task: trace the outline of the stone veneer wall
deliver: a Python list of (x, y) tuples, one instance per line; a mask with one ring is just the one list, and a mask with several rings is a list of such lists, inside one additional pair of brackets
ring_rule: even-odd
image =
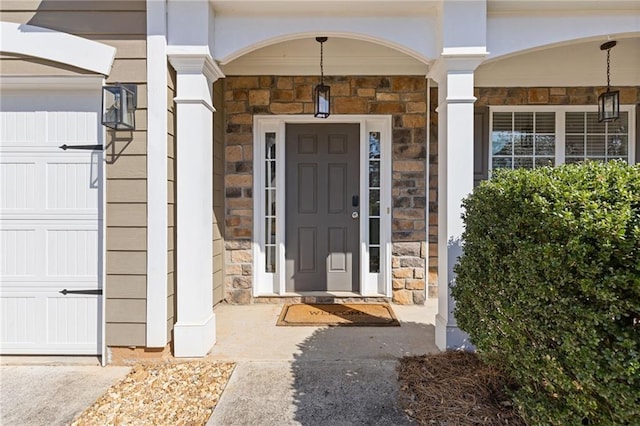
[[(475, 88), (475, 95), (477, 99), (475, 105), (480, 107), (494, 105), (583, 105), (596, 106), (598, 97), (601, 93), (605, 91), (606, 87), (529, 87), (487, 88), (483, 87), (481, 88)], [(612, 87), (611, 90), (620, 90), (620, 103), (629, 105), (640, 103), (640, 87)]]
[[(332, 114), (388, 114), (393, 116), (393, 199), (392, 240), (393, 300), (402, 304), (424, 303), (425, 297), (426, 235), (426, 184), (425, 177), (426, 155), (426, 79), (422, 76), (364, 77), (351, 76), (347, 77), (330, 77), (325, 79), (331, 87)], [(226, 300), (231, 303), (251, 303), (252, 227), (253, 116), (273, 114), (313, 114), (312, 89), (319, 82), (317, 77), (261, 76), (244, 76), (225, 78), (226, 134), (226, 175), (225, 179), (226, 215)], [(428, 263), (435, 267), (435, 260)]]

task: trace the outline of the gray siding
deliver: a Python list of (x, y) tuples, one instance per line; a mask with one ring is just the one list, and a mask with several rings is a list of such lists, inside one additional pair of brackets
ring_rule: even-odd
[(224, 271), (225, 257), (224, 237), (225, 233), (224, 204), (225, 141), (224, 122), (225, 118), (224, 109), (224, 99), (223, 80), (218, 80), (213, 87), (213, 103), (216, 110), (213, 119), (214, 124), (213, 135), (213, 220), (213, 303), (214, 305), (222, 301), (224, 297), (224, 283), (225, 275)]
[[(107, 226), (106, 243), (107, 248), (106, 265), (107, 280), (105, 284), (107, 303), (105, 315), (106, 323), (106, 341), (108, 346), (146, 346), (146, 199), (146, 146), (147, 140), (146, 97), (146, 2), (141, 0), (115, 1), (3, 0), (0, 4), (0, 20), (43, 27), (72, 34), (113, 46), (117, 51), (111, 74), (107, 78), (107, 82), (121, 82), (138, 84), (138, 110), (136, 114), (136, 130), (132, 132), (107, 132), (105, 152), (107, 184), (106, 193), (107, 200), (106, 219)], [(2, 55), (0, 64), (3, 75), (64, 75), (87, 74), (87, 71), (38, 59), (11, 55)]]
[(168, 287), (167, 314), (167, 341), (172, 340), (172, 335), (173, 327), (176, 321), (175, 313), (176, 309), (175, 289), (176, 289), (175, 259), (176, 255), (175, 246), (176, 235), (175, 211), (176, 207), (175, 202), (175, 178), (176, 172), (175, 154), (176, 150), (175, 125), (175, 105), (174, 100), (176, 93), (175, 89), (176, 79), (176, 71), (167, 63), (167, 79), (168, 83), (167, 92), (167, 103), (168, 107), (167, 116), (168, 127), (167, 142), (168, 192), (168, 271), (168, 276), (167, 283)]

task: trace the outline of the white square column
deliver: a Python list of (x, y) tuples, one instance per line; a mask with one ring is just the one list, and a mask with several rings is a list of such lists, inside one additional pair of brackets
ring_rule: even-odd
[(474, 140), (474, 70), (486, 55), (474, 50), (464, 54), (460, 52), (454, 55), (443, 54), (434, 65), (429, 76), (438, 82), (438, 273), (438, 313), (436, 317), (436, 344), (441, 350), (454, 349), (472, 349), (467, 335), (458, 328), (453, 313), (455, 303), (450, 294), (450, 286), (455, 284), (454, 268), (462, 251), (462, 234), (464, 230), (462, 200), (473, 191)]
[(183, 51), (169, 51), (169, 59), (177, 74), (176, 119), (176, 277), (177, 322), (174, 326), (174, 356), (179, 357), (204, 357), (216, 341), (215, 318), (213, 311), (213, 158), (213, 124), (212, 83), (222, 75), (208, 53), (190, 53)]

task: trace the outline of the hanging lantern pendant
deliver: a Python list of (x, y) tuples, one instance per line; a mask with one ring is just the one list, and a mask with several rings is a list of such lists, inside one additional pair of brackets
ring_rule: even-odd
[(617, 43), (616, 41), (611, 41), (604, 43), (600, 46), (600, 50), (607, 50), (607, 90), (598, 97), (598, 122), (608, 122), (617, 120), (620, 116), (620, 108), (619, 91), (610, 91), (610, 52), (611, 48), (615, 47)]
[(327, 118), (330, 114), (330, 87), (324, 84), (323, 61), (323, 43), (327, 41), (328, 37), (316, 37), (316, 41), (320, 43), (320, 67), (321, 75), (320, 84), (314, 87), (314, 117), (321, 118)]

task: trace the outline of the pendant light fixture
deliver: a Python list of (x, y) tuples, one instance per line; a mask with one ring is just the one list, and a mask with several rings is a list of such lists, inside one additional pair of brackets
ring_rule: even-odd
[(607, 50), (607, 90), (598, 97), (598, 122), (608, 122), (617, 120), (620, 115), (620, 106), (619, 91), (610, 91), (610, 50), (617, 45), (617, 41), (609, 41), (600, 45), (600, 50)]
[(321, 118), (327, 118), (330, 114), (330, 87), (324, 84), (323, 63), (323, 43), (327, 41), (328, 37), (316, 37), (316, 41), (320, 43), (320, 69), (321, 73), (320, 80), (320, 84), (314, 87), (314, 117)]

